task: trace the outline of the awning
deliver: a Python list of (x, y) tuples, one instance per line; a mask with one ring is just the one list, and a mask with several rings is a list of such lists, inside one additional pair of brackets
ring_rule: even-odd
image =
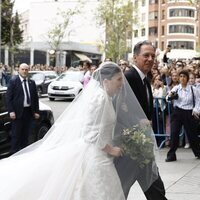
[(86, 60), (92, 63), (92, 60), (90, 58), (83, 54), (78, 53), (74, 53), (76, 57), (77, 56), (81, 61), (86, 61)]

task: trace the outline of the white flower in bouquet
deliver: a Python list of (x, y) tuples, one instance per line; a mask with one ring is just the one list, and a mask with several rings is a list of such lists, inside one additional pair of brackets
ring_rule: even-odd
[(142, 168), (149, 163), (154, 159), (154, 153), (153, 149), (154, 147), (154, 143), (151, 137), (151, 129), (149, 125), (144, 126), (142, 127), (138, 125), (134, 125), (136, 126), (132, 126), (131, 128), (123, 129), (122, 136), (122, 147), (124, 150), (125, 154), (131, 157), (131, 159), (135, 160), (139, 165)]

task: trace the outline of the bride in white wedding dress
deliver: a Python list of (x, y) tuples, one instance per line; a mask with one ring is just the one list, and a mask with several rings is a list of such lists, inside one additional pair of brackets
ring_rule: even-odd
[[(124, 77), (119, 67), (115, 63), (107, 62), (101, 65), (94, 73), (92, 78), (84, 90), (68, 107), (43, 139), (36, 143), (24, 149), (10, 157), (0, 161), (0, 199), (3, 200), (125, 200), (120, 181), (113, 163), (114, 157), (118, 157), (123, 155), (123, 151), (120, 147), (114, 146), (112, 142), (117, 136), (115, 128), (117, 123), (117, 115), (125, 116), (126, 110), (132, 109), (137, 116), (129, 122), (132, 125), (145, 117), (136, 99)], [(127, 118), (126, 123), (130, 120)], [(119, 127), (123, 127), (122, 123)]]

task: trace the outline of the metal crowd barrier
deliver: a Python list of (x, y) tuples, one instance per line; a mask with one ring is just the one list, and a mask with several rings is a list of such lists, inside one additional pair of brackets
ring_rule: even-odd
[[(171, 103), (166, 101), (166, 99), (164, 98), (158, 98), (154, 97), (154, 106), (156, 113), (156, 123), (155, 121), (157, 128), (157, 132), (154, 132), (156, 138), (162, 139), (158, 147), (160, 149), (165, 146), (166, 142), (169, 141), (170, 141), (171, 129), (171, 109)], [(179, 136), (182, 137), (183, 137), (184, 133), (184, 128), (182, 128), (182, 129)], [(160, 125), (162, 125), (162, 135), (160, 129)], [(165, 107), (165, 109), (159, 109), (162, 108)], [(160, 101), (161, 103), (158, 102)], [(168, 130), (167, 128), (168, 126)]]
[[(169, 142), (170, 136), (170, 126), (168, 130), (167, 131), (166, 123), (166, 119), (168, 116), (169, 123), (169, 127), (170, 125), (171, 114), (170, 107), (170, 102), (166, 102), (165, 98), (154, 97), (154, 115), (156, 116), (152, 118), (157, 120), (152, 123), (155, 123), (157, 128), (157, 132), (154, 131), (155, 137), (160, 139), (161, 141), (158, 147), (159, 147), (159, 149), (163, 147), (168, 140)], [(165, 106), (165, 109), (161, 109), (159, 108), (164, 108)], [(162, 135), (161, 133), (162, 130)]]

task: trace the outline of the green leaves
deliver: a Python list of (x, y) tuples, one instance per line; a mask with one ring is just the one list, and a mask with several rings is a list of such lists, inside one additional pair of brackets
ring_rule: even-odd
[(115, 61), (116, 61), (121, 58), (125, 58), (127, 53), (130, 51), (130, 46), (129, 48), (127, 44), (129, 39), (130, 41), (132, 37), (132, 25), (133, 21), (133, 5), (131, 1), (129, 0), (125, 1), (119, 0), (104, 0), (99, 3), (101, 4), (100, 5), (97, 14), (97, 18), (99, 22), (100, 25), (104, 25), (106, 30), (106, 40), (105, 47), (106, 57), (110, 57)]
[(17, 45), (22, 43), (23, 42), (22, 35), (23, 31), (22, 30), (21, 31), (19, 26), (20, 22), (19, 17), (17, 12), (13, 17), (13, 8), (14, 2), (12, 2), (9, 0), (2, 0), (2, 4), (1, 17), (2, 15), (1, 22), (1, 36), (2, 38), (1, 45), (6, 45), (12, 48)]
[(143, 127), (141, 127), (137, 125), (135, 125), (130, 128), (126, 129), (123, 130), (122, 137), (122, 148), (124, 149), (125, 153), (125, 154), (129, 156), (139, 164), (140, 168), (142, 168), (149, 163), (154, 159), (154, 155), (153, 150), (154, 144), (152, 140), (150, 132), (151, 130), (149, 126)]

